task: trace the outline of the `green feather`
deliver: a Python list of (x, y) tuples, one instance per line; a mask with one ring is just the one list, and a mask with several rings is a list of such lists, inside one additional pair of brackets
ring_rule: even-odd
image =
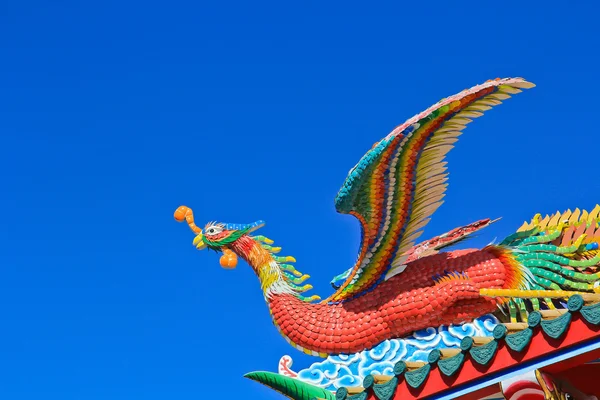
[(320, 398), (328, 400), (335, 400), (336, 396), (332, 392), (280, 374), (259, 371), (257, 372), (251, 372), (245, 375), (245, 377), (260, 383), (271, 388), (293, 400), (311, 400), (316, 398)]
[(212, 241), (204, 236), (204, 242), (209, 248), (218, 249), (222, 247), (230, 244), (234, 242), (249, 231), (249, 227), (248, 229), (240, 230), (233, 231), (230, 235), (220, 240), (216, 241)]

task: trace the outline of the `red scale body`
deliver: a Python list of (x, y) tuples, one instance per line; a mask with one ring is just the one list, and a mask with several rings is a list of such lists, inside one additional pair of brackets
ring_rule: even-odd
[[(275, 294), (269, 301), (275, 322), (292, 342), (305, 348), (322, 353), (352, 353), (373, 347), (386, 339), (403, 337), (415, 331), (429, 327), (461, 323), (498, 309), (496, 300), (479, 296), (479, 288), (502, 288), (506, 286), (509, 267), (501, 259), (508, 257), (501, 249), (491, 247), (481, 250), (462, 250), (437, 254), (410, 262), (404, 272), (381, 283), (373, 290), (351, 300), (335, 304), (320, 303), (316, 304), (306, 303), (291, 294)], [(449, 276), (439, 284), (432, 278), (437, 275), (444, 275), (445, 271), (464, 273), (467, 277)], [(286, 318), (291, 314), (296, 318)]]

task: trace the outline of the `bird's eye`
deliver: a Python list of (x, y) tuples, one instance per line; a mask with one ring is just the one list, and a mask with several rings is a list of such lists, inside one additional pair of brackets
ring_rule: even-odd
[(215, 235), (221, 233), (223, 229), (221, 227), (217, 226), (209, 226), (205, 231), (206, 234), (211, 235)]

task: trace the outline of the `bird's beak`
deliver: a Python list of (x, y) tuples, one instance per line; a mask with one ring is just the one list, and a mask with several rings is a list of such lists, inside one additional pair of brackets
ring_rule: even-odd
[(194, 239), (193, 241), (193, 245), (199, 250), (202, 250), (206, 248), (206, 245), (203, 240), (203, 236), (202, 234), (198, 234)]

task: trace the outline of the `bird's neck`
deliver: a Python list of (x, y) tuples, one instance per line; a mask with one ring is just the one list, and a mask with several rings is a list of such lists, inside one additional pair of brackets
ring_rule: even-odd
[(279, 265), (271, 253), (255, 240), (248, 235), (244, 235), (230, 245), (231, 250), (248, 263), (252, 268), (256, 274), (260, 282), (263, 293), (267, 302), (275, 295), (280, 294), (296, 294), (285, 278)]

